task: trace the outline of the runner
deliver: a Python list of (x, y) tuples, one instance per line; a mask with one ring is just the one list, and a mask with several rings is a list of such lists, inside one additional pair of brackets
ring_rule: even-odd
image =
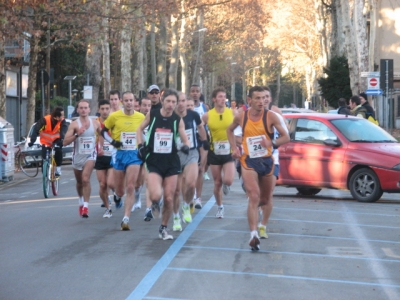
[[(154, 209), (159, 209), (159, 202), (163, 193), (164, 200), (161, 225), (159, 229), (159, 237), (164, 240), (168, 240), (173, 239), (173, 236), (168, 234), (167, 227), (172, 212), (173, 200), (173, 196), (176, 188), (178, 176), (181, 171), (180, 161), (177, 152), (176, 140), (178, 131), (183, 144), (181, 151), (187, 154), (189, 153), (189, 143), (184, 128), (184, 124), (180, 117), (174, 111), (179, 97), (176, 91), (171, 89), (167, 89), (162, 98), (162, 108), (159, 110), (155, 109), (151, 110), (137, 130), (138, 147), (140, 156), (144, 158), (148, 172), (148, 176), (147, 181), (152, 184), (149, 194)], [(146, 138), (146, 143), (144, 146), (143, 132), (147, 125), (150, 125)]]
[[(181, 151), (178, 151), (182, 172), (178, 176), (178, 183), (174, 195), (174, 202), (173, 209), (174, 213), (173, 220), (173, 231), (182, 231), (181, 220), (179, 213), (180, 203), (180, 194), (182, 190), (183, 201), (182, 214), (184, 223), (191, 223), (192, 221), (191, 211), (190, 207), (193, 206), (193, 200), (198, 172), (198, 165), (199, 157), (198, 146), (199, 142), (196, 133), (196, 128), (204, 147), (209, 148), (209, 144), (206, 138), (206, 134), (199, 114), (191, 110), (187, 109), (186, 96), (183, 92), (179, 92), (179, 101), (175, 111), (182, 119), (184, 123), (186, 135), (190, 144), (189, 154), (186, 154)], [(179, 137), (178, 140), (178, 149), (181, 149), (181, 142)]]
[[(109, 199), (109, 189), (114, 190), (114, 185), (113, 178), (114, 177), (110, 176), (112, 168), (111, 163), (111, 158), (114, 147), (101, 136), (99, 137), (98, 147), (99, 151), (94, 168), (96, 169), (97, 178), (99, 182), (99, 193), (100, 197), (103, 202), (102, 208), (103, 207), (107, 208), (102, 218), (108, 218), (112, 217), (112, 213), (111, 206)], [(98, 104), (98, 113), (101, 115), (96, 119), (100, 124), (102, 129), (104, 126), (104, 122), (110, 114), (110, 102), (107, 100), (101, 100)]]
[[(247, 214), (251, 237), (249, 244), (252, 250), (260, 250), (260, 239), (257, 231), (258, 215), (258, 207), (266, 204), (273, 197), (269, 196), (272, 192), (274, 165), (272, 154), (273, 148), (276, 148), (283, 144), (289, 142), (289, 136), (276, 114), (268, 111), (264, 107), (266, 94), (263, 87), (255, 86), (249, 90), (249, 100), (250, 109), (235, 116), (234, 120), (227, 130), (230, 146), (234, 149), (232, 155), (235, 158), (240, 158), (244, 183), (249, 198)], [(233, 130), (240, 125), (243, 130), (243, 154), (241, 154), (236, 144)], [(273, 128), (275, 127), (281, 136), (277, 140), (273, 139)]]
[[(208, 151), (203, 148), (201, 142), (199, 145), (200, 160), (199, 167), (199, 173), (197, 179), (196, 187), (195, 208), (200, 209), (202, 208), (202, 203), (201, 199), (204, 180), (205, 173), (206, 175), (207, 155)], [(201, 93), (200, 86), (194, 84), (190, 88), (190, 97), (194, 102), (194, 110), (202, 117), (207, 111), (206, 107), (200, 101)]]
[[(117, 209), (121, 208), (123, 203), (122, 198), (126, 192), (124, 216), (121, 223), (121, 230), (130, 230), (129, 224), (129, 220), (134, 200), (134, 194), (135, 184), (139, 174), (140, 166), (143, 162), (138, 156), (136, 144), (136, 131), (140, 124), (144, 119), (144, 114), (134, 111), (134, 96), (132, 92), (124, 92), (122, 96), (123, 109), (109, 115), (105, 122), (101, 132), (103, 137), (112, 145), (117, 149), (115, 157), (112, 159), (114, 182), (115, 187), (114, 200)], [(111, 131), (111, 139), (106, 132)]]
[(217, 218), (224, 218), (224, 207), (222, 201), (222, 189), (225, 196), (229, 193), (230, 187), (234, 179), (235, 171), (234, 161), (231, 155), (231, 148), (228, 140), (227, 131), (228, 126), (232, 123), (234, 117), (231, 109), (225, 106), (226, 94), (224, 87), (216, 88), (212, 93), (212, 99), (215, 107), (205, 114), (203, 116), (203, 123), (209, 126), (211, 143), (208, 153), (207, 161), (210, 166), (212, 175), (214, 180), (214, 194), (218, 207), (216, 215)]
[(111, 90), (109, 93), (109, 99), (111, 108), (110, 109), (110, 113), (112, 113), (121, 109), (121, 107), (120, 92), (117, 90)]
[(147, 99), (148, 97), (151, 101), (151, 105), (152, 105), (151, 109), (161, 109), (162, 106), (160, 102), (160, 88), (156, 85), (152, 85), (148, 87)]
[(64, 139), (64, 146), (74, 142), (74, 149), (72, 161), (72, 166), (74, 170), (74, 174), (76, 179), (76, 187), (79, 198), (79, 215), (85, 218), (89, 218), (88, 208), (91, 192), (90, 178), (93, 170), (97, 155), (97, 150), (95, 146), (96, 142), (96, 133), (99, 133), (101, 129), (100, 123), (96, 120), (92, 120), (89, 115), (90, 111), (90, 105), (88, 100), (79, 100), (77, 110), (79, 117), (71, 123)]

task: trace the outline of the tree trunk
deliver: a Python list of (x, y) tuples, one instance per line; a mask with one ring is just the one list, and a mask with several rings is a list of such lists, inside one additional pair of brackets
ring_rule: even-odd
[(141, 22), (141, 26), (139, 31), (140, 35), (139, 45), (140, 49), (138, 56), (139, 72), (139, 90), (146, 90), (146, 88), (145, 83), (148, 81), (144, 80), (147, 78), (147, 71), (146, 73), (147, 67), (147, 62), (146, 64), (147, 59), (145, 59), (146, 53), (146, 32), (145, 23), (144, 20), (142, 24)]
[(368, 62), (368, 43), (367, 36), (366, 19), (363, 12), (365, 3), (364, 0), (356, 0), (354, 7), (354, 25), (356, 35), (355, 36), (357, 43), (357, 49), (359, 70), (358, 78), (359, 84), (359, 92), (367, 90), (367, 84), (366, 80), (361, 80), (360, 73), (369, 71)]
[(185, 0), (181, 0), (181, 26), (180, 33), (179, 52), (179, 56), (181, 67), (181, 91), (183, 91), (187, 96), (189, 93), (190, 88), (189, 73), (189, 68), (187, 59), (186, 54), (187, 43), (186, 38), (187, 37), (186, 30), (186, 19), (183, 17), (185, 12)]
[(93, 43), (88, 45), (87, 48), (85, 64), (86, 64), (86, 74), (89, 74), (89, 82), (92, 87), (92, 99), (87, 99), (90, 100), (90, 105), (91, 115), (95, 115), (97, 111), (99, 94), (102, 76), (101, 75), (101, 67), (100, 69), (101, 64), (102, 48), (101, 43), (94, 41)]
[(315, 10), (317, 13), (315, 15), (315, 20), (317, 27), (319, 35), (320, 44), (321, 52), (322, 64), (323, 66), (327, 66), (329, 61), (329, 56), (330, 56), (328, 47), (327, 42), (327, 33), (326, 14), (326, 10), (324, 6), (321, 2), (321, 0), (314, 0), (314, 4)]
[(179, 57), (179, 49), (178, 22), (178, 18), (173, 15), (171, 15), (171, 53), (169, 71), (169, 88), (172, 88), (177, 89), (177, 76)]
[(131, 79), (131, 39), (132, 35), (131, 24), (127, 23), (125, 24), (121, 32), (121, 91), (123, 92), (127, 91), (131, 91), (132, 86), (131, 85), (132, 80)]
[[(108, 18), (103, 18), (102, 21), (103, 37), (102, 41), (103, 73), (103, 87), (104, 99), (108, 99), (108, 95), (110, 90), (111, 90), (111, 83), (110, 79), (111, 75), (110, 66), (110, 59), (109, 38), (109, 33)], [(105, 15), (109, 14), (108, 13), (108, 1), (105, 1), (104, 5), (105, 9)]]
[(331, 36), (332, 45), (331, 48), (331, 57), (340, 57), (345, 55), (345, 47), (344, 30), (342, 21), (342, 17), (341, 4), (340, 0), (332, 0), (331, 9), (332, 7), (331, 14), (332, 31)]
[(369, 64), (368, 62), (369, 67), (369, 71), (375, 71), (375, 65), (374, 61), (375, 57), (376, 43), (377, 13), (377, 5), (376, 0), (369, 0), (370, 8), (370, 24), (369, 45)]
[(355, 41), (353, 29), (352, 25), (350, 21), (351, 18), (350, 13), (350, 9), (348, 0), (341, 0), (342, 21), (344, 32), (347, 56), (349, 69), (350, 79), (350, 84), (352, 92), (354, 95), (358, 94), (359, 88), (359, 71), (357, 57), (357, 52), (356, 54), (357, 47)]
[[(200, 84), (200, 70), (202, 59), (203, 50), (204, 38), (204, 31), (197, 31), (196, 34), (198, 34), (198, 47), (196, 57), (195, 67), (193, 73), (192, 84)], [(199, 9), (198, 24), (198, 30), (203, 29), (204, 25), (204, 14), (202, 9)]]
[(24, 132), (29, 132), (31, 126), (35, 121), (36, 99), (36, 79), (38, 68), (38, 56), (40, 49), (39, 45), (40, 39), (37, 35), (33, 35), (29, 40), (30, 44), (30, 60), (28, 77), (27, 104), (27, 114), (26, 131)]
[(157, 65), (156, 60), (155, 37), (155, 24), (153, 21), (151, 25), (150, 40), (150, 47), (151, 63), (151, 84), (153, 84), (157, 82)]
[(166, 26), (167, 22), (167, 18), (163, 15), (161, 15), (160, 18), (159, 42), (159, 46), (157, 58), (157, 84), (161, 90), (162, 89), (165, 88), (166, 76), (166, 62), (167, 40), (167, 30)]
[(2, 34), (2, 31), (0, 29), (0, 117), (6, 118), (6, 96), (5, 85), (6, 81), (5, 66), (5, 51), (4, 47), (5, 43), (4, 38)]

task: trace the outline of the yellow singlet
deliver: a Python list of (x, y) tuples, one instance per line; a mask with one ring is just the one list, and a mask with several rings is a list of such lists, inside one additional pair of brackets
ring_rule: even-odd
[(137, 128), (138, 128), (145, 118), (144, 114), (136, 111), (131, 115), (126, 115), (123, 110), (119, 110), (110, 114), (105, 121), (104, 124), (106, 128), (111, 130), (111, 137), (117, 141), (121, 141), (120, 138), (122, 132), (131, 133), (136, 133)]
[(210, 148), (215, 154), (220, 155), (225, 155), (231, 153), (227, 134), (227, 129), (233, 121), (234, 117), (232, 110), (229, 108), (225, 107), (223, 113), (221, 114), (216, 111), (215, 108), (211, 109), (208, 113), (208, 127), (210, 131), (211, 139), (211, 143)]

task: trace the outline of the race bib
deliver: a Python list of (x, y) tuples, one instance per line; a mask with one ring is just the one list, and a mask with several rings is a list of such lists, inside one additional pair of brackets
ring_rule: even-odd
[(230, 146), (229, 141), (218, 141), (213, 143), (214, 147), (214, 153), (217, 155), (226, 155), (230, 154)]
[(112, 151), (113, 153), (114, 148), (109, 142), (105, 141), (104, 140), (103, 148), (103, 152), (104, 154), (102, 155), (107, 156), (112, 156)]
[[(190, 144), (189, 148), (193, 148), (194, 147), (193, 138), (193, 131), (192, 129), (189, 129), (185, 130), (186, 135)], [(179, 136), (177, 139), (177, 149), (180, 150), (183, 144), (181, 139)]]
[(94, 149), (95, 143), (95, 138), (93, 137), (79, 137), (78, 140), (79, 150), (79, 154), (92, 154)]
[(261, 145), (262, 137), (263, 136), (254, 136), (252, 137), (247, 137), (246, 140), (248, 150), (250, 159), (251, 158), (265, 157), (268, 153), (267, 149), (265, 148)]
[(121, 132), (120, 139), (123, 145), (121, 148), (121, 150), (135, 150), (136, 148), (136, 132)]
[(172, 151), (173, 137), (173, 133), (171, 132), (158, 132), (156, 131), (154, 135), (154, 145), (153, 149), (154, 153), (164, 153), (164, 154), (173, 152)]

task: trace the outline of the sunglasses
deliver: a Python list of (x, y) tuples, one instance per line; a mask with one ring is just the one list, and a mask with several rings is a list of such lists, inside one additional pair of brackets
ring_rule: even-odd
[(154, 94), (159, 94), (159, 91), (152, 91), (149, 93), (153, 95)]

